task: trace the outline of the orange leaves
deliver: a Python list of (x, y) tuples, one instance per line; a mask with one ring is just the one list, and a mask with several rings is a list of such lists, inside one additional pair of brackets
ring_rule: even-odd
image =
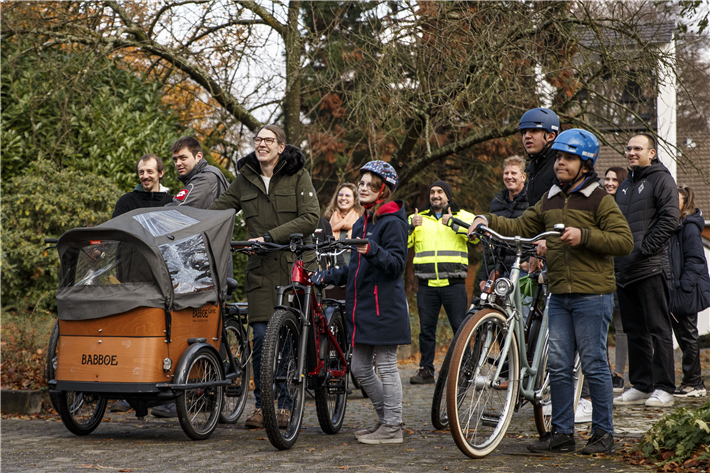
[(347, 112), (345, 108), (343, 107), (342, 100), (339, 95), (334, 93), (331, 93), (323, 97), (319, 108), (321, 111), (328, 110), (334, 118), (343, 118)]

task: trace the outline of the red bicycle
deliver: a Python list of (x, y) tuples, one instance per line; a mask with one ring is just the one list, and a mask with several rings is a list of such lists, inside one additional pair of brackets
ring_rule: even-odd
[(289, 250), (296, 256), (290, 274), (291, 284), (277, 288), (277, 304), (266, 330), (262, 355), (261, 372), (262, 408), (265, 429), (269, 439), (276, 448), (283, 450), (291, 448), (297, 440), (301, 428), (306, 390), (315, 398), (318, 419), (321, 429), (328, 434), (337, 434), (343, 423), (347, 400), (350, 349), (343, 317), (343, 302), (323, 297), (323, 289), (315, 287), (306, 268), (325, 256), (332, 256), (350, 250), (352, 245), (368, 244), (368, 240), (330, 240), (323, 243), (305, 244), (302, 234), (293, 234), (289, 245), (250, 241), (232, 242), (233, 247), (248, 247), (237, 251), (259, 253)]

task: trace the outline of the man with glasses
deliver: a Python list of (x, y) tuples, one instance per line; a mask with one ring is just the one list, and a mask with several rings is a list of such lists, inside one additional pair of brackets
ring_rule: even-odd
[(629, 379), (632, 387), (614, 400), (614, 405), (627, 405), (644, 404), (650, 407), (669, 407), (673, 405), (673, 393), (675, 389), (675, 377), (668, 281), (670, 270), (667, 248), (671, 234), (676, 230), (679, 220), (679, 204), (676, 183), (668, 170), (657, 158), (655, 138), (649, 134), (643, 133), (634, 136), (629, 140), (626, 153), (631, 169), (626, 180), (620, 185), (615, 195), (617, 204), (627, 220), (634, 238), (634, 249), (630, 255), (615, 258), (617, 290), (623, 327), (627, 335), (629, 360)]
[(452, 190), (449, 184), (443, 181), (436, 181), (429, 188), (429, 205), (421, 212), (417, 209), (409, 218), (409, 228), (408, 247), (415, 248), (414, 265), (415, 274), (419, 280), (419, 287), (417, 293), (417, 301), (420, 323), (420, 368), (417, 374), (409, 379), (411, 384), (433, 384), (435, 380), (434, 360), (436, 343), (436, 331), (440, 310), (443, 304), (453, 332), (457, 331), (467, 312), (468, 300), (465, 284), (468, 267), (468, 254), (466, 229), (460, 227), (453, 222), (452, 216), (470, 223), (474, 219), (474, 215), (460, 208), (452, 198)]
[(184, 184), (184, 188), (177, 193), (171, 202), (165, 206), (177, 206), (184, 205), (197, 208), (206, 209), (227, 189), (229, 185), (221, 171), (216, 167), (208, 164), (206, 159), (204, 159), (201, 145), (195, 138), (187, 136), (181, 138), (174, 143), (171, 148), (173, 158), (180, 180)]

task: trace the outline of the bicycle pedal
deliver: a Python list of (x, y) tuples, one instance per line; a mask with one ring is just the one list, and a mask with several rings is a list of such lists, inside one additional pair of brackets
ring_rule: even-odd
[(225, 389), (225, 395), (228, 397), (237, 397), (241, 396), (243, 388), (241, 385), (237, 386), (238, 385), (228, 385)]

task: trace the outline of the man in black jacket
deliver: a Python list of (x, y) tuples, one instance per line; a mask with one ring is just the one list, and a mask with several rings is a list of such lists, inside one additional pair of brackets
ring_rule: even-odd
[(667, 168), (656, 158), (655, 139), (650, 134), (640, 134), (631, 138), (626, 148), (627, 157), (631, 168), (627, 178), (620, 186), (615, 196), (620, 209), (628, 221), (634, 240), (634, 250), (627, 256), (615, 258), (617, 289), (623, 326), (628, 338), (629, 364), (629, 378), (633, 387), (614, 400), (615, 405), (645, 404), (650, 407), (668, 407), (673, 405), (673, 393), (675, 389), (675, 379), (671, 321), (669, 309), (669, 286), (670, 268), (667, 251), (669, 238), (676, 229), (679, 221), (679, 205), (676, 184)]
[(112, 217), (112, 219), (124, 213), (138, 208), (155, 207), (161, 207), (172, 201), (173, 197), (169, 192), (168, 188), (161, 185), (161, 181), (164, 174), (164, 164), (162, 160), (154, 154), (145, 154), (136, 164), (136, 170), (140, 183), (132, 191), (121, 196), (117, 202)]

